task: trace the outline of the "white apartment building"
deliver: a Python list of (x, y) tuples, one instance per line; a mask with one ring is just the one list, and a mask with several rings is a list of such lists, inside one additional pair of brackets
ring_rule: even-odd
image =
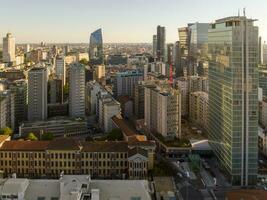
[(7, 63), (16, 61), (15, 52), (15, 39), (12, 35), (11, 33), (7, 33), (6, 37), (3, 38), (3, 62), (7, 62)]
[(174, 137), (181, 138), (181, 95), (178, 90), (170, 88), (156, 87), (157, 88), (145, 87), (145, 124), (150, 132), (155, 132), (160, 134), (165, 137)]
[(100, 126), (106, 133), (110, 132), (113, 128), (115, 128), (111, 118), (116, 115), (121, 113), (120, 103), (114, 99), (111, 95), (106, 92), (102, 92), (104, 91), (98, 93), (98, 121)]

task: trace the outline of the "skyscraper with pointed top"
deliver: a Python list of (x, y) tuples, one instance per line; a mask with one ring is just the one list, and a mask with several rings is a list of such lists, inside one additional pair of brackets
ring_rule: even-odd
[(91, 63), (94, 64), (103, 64), (104, 60), (103, 49), (103, 44), (102, 29), (97, 29), (97, 30), (92, 33), (91, 33), (90, 37), (89, 50), (89, 58)]

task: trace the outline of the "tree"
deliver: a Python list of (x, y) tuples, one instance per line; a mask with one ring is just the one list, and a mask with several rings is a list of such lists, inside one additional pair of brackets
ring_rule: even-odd
[(35, 135), (35, 134), (31, 132), (29, 133), (28, 134), (26, 139), (29, 140), (33, 141), (37, 141), (38, 139)]
[(54, 138), (54, 137), (53, 133), (47, 132), (48, 133), (44, 133), (41, 137), (42, 140), (53, 140)]
[(107, 140), (110, 141), (123, 140), (123, 135), (121, 130), (119, 129), (114, 129), (110, 131), (107, 136)]
[(87, 59), (84, 58), (80, 60), (79, 63), (84, 64), (82, 65), (87, 65), (88, 63)]
[(14, 131), (10, 128), (8, 127), (4, 127), (6, 128), (2, 128), (0, 131), (0, 135), (5, 135), (12, 136), (13, 132)]

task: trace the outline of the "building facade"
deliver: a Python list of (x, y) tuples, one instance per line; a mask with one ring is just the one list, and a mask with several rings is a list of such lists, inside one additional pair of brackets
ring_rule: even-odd
[[(57, 178), (64, 170), (64, 174), (71, 175), (88, 174), (95, 178), (100, 177), (104, 178), (107, 177), (120, 178), (124, 177), (134, 179), (144, 179), (147, 175), (148, 170), (152, 169), (150, 163), (153, 163), (153, 156), (155, 147), (153, 143), (146, 144), (144, 148), (140, 147), (136, 147), (136, 145), (123, 141), (110, 142), (112, 141), (94, 142), (83, 142), (72, 139), (63, 138), (50, 141), (5, 141), (0, 148), (0, 169), (3, 170), (5, 176), (6, 176), (16, 173), (18, 177), (52, 177)], [(139, 146), (142, 146), (142, 142), (139, 142)], [(142, 165), (142, 170), (138, 167)]]
[(6, 37), (3, 38), (3, 62), (9, 63), (14, 62), (16, 61), (15, 52), (15, 39), (12, 35), (11, 33), (7, 33)]
[(149, 132), (161, 134), (164, 137), (172, 137), (181, 138), (181, 96), (178, 90), (173, 89), (169, 88), (163, 88), (158, 86), (153, 88), (149, 87), (145, 87), (145, 115), (144, 113), (145, 120), (145, 124)]
[(31, 121), (39, 120), (43, 120), (47, 118), (47, 70), (48, 69), (35, 67), (30, 70), (28, 74), (28, 120)]
[(77, 117), (84, 117), (85, 115), (85, 67), (81, 64), (77, 63), (73, 63), (70, 67), (69, 72), (69, 113), (70, 117), (76, 118)]
[(209, 142), (220, 162), (220, 167), (224, 169), (233, 185), (242, 185), (240, 186), (254, 185), (257, 183), (258, 161), (258, 72), (257, 68), (258, 64), (258, 28), (252, 24), (254, 20), (243, 17), (227, 17), (229, 18), (220, 19), (210, 25), (208, 34), (209, 56), (210, 54), (209, 69)]

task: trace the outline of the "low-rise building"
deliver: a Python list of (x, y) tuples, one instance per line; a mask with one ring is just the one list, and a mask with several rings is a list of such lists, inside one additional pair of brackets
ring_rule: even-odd
[(28, 135), (28, 133), (34, 133), (39, 137), (41, 137), (41, 134), (46, 133), (53, 133), (54, 137), (71, 136), (76, 136), (80, 135), (87, 134), (87, 123), (85, 120), (79, 119), (75, 119), (60, 117), (56, 117), (48, 120), (31, 122), (23, 122), (19, 128), (19, 132), (20, 136), (24, 137)]
[[(69, 138), (60, 138), (50, 141), (5, 141), (0, 148), (0, 171), (1, 169), (6, 177), (16, 172), (18, 177), (59, 177), (61, 173), (74, 175), (83, 174), (89, 174), (95, 177), (101, 177), (105, 178), (109, 177), (120, 178), (127, 177), (137, 179), (143, 179), (147, 177), (147, 171), (153, 168), (153, 163), (155, 146), (153, 142), (147, 141), (141, 142), (111, 141), (85, 142)], [(140, 166), (142, 166), (142, 170), (140, 172)], [(132, 169), (129, 171), (129, 166)]]
[(43, 179), (41, 180), (37, 179), (15, 178), (4, 179), (0, 179), (0, 198), (3, 199), (31, 200), (49, 199), (50, 200), (88, 200), (86, 199), (95, 200), (114, 200), (151, 200), (152, 190), (150, 190), (149, 182), (146, 180), (96, 180), (87, 175), (62, 175), (60, 179)]

